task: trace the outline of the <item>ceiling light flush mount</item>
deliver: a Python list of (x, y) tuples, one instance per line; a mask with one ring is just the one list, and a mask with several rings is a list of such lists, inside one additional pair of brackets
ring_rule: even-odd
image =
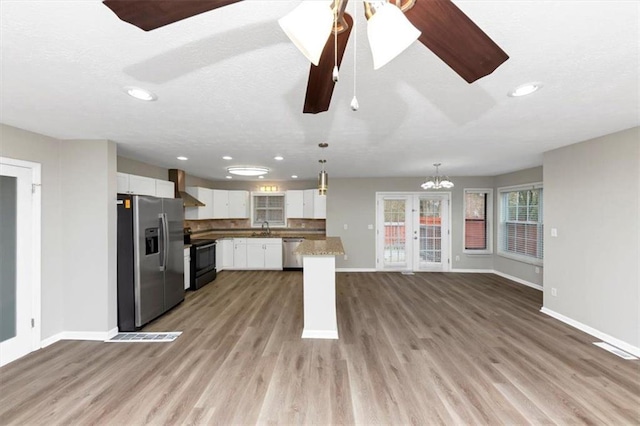
[(434, 163), (436, 170), (435, 175), (426, 181), (421, 185), (422, 189), (440, 189), (444, 188), (447, 189), (455, 187), (453, 183), (447, 176), (439, 176), (439, 167), (442, 163)]
[(285, 160), (284, 159), (284, 157), (279, 155), (278, 155), (274, 157), (274, 160), (279, 161)]
[(543, 87), (542, 83), (538, 82), (529, 82), (531, 83), (526, 83), (518, 86), (509, 92), (508, 95), (510, 97), (519, 97), (528, 95), (533, 93)]
[(296, 175), (291, 175), (292, 180), (293, 179), (297, 179), (299, 177)]
[(318, 189), (319, 195), (324, 196), (327, 194), (328, 186), (328, 175), (326, 171), (325, 170), (325, 166), (326, 160), (323, 159), (318, 162), (322, 164), (322, 169), (320, 173), (319, 172), (318, 185)]
[(247, 176), (251, 177), (264, 175), (268, 173), (269, 169), (264, 167), (244, 166), (236, 166), (227, 168), (227, 172), (231, 174), (242, 176)]
[(228, 161), (233, 159), (233, 157), (226, 155), (222, 157), (223, 160), (227, 160)]
[(180, 156), (176, 157), (178, 160), (183, 161), (187, 161), (188, 159), (187, 157), (183, 156)]
[(127, 94), (132, 97), (139, 100), (146, 101), (154, 101), (158, 99), (157, 95), (147, 90), (141, 88), (130, 86), (123, 88)]

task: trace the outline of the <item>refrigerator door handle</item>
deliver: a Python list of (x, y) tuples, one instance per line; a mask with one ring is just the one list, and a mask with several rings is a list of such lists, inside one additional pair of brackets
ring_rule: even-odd
[(166, 213), (159, 214), (160, 230), (161, 235), (160, 242), (161, 246), (160, 247), (161, 252), (159, 257), (160, 263), (160, 271), (166, 271), (166, 267), (168, 259), (169, 234), (168, 229), (168, 223)]

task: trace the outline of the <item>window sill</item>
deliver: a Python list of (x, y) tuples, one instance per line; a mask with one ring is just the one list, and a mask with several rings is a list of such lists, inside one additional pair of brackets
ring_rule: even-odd
[(474, 251), (468, 250), (470, 251), (464, 250), (463, 249), (463, 254), (467, 255), (468, 256), (489, 256), (493, 254), (493, 252), (491, 251)]
[(543, 259), (539, 259), (525, 256), (522, 256), (505, 252), (498, 251), (497, 255), (508, 259), (517, 261), (523, 263), (539, 266), (543, 266)]

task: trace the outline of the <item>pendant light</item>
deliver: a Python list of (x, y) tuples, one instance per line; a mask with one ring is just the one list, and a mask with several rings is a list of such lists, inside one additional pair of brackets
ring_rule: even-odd
[(436, 174), (426, 181), (421, 185), (422, 189), (440, 189), (444, 188), (447, 189), (455, 187), (453, 183), (447, 176), (439, 176), (439, 167), (442, 163), (434, 163), (436, 170)]
[(322, 164), (322, 169), (320, 173), (319, 172), (318, 185), (318, 189), (319, 195), (324, 196), (327, 194), (328, 184), (328, 175), (326, 171), (325, 170), (325, 166), (326, 160), (323, 159), (318, 162)]

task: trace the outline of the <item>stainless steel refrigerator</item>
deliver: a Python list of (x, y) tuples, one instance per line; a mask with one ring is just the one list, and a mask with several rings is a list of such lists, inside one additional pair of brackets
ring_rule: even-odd
[(118, 323), (119, 331), (135, 331), (180, 303), (184, 300), (184, 253), (183, 224), (184, 214), (182, 200), (133, 195), (118, 194), (118, 230), (117, 259)]

